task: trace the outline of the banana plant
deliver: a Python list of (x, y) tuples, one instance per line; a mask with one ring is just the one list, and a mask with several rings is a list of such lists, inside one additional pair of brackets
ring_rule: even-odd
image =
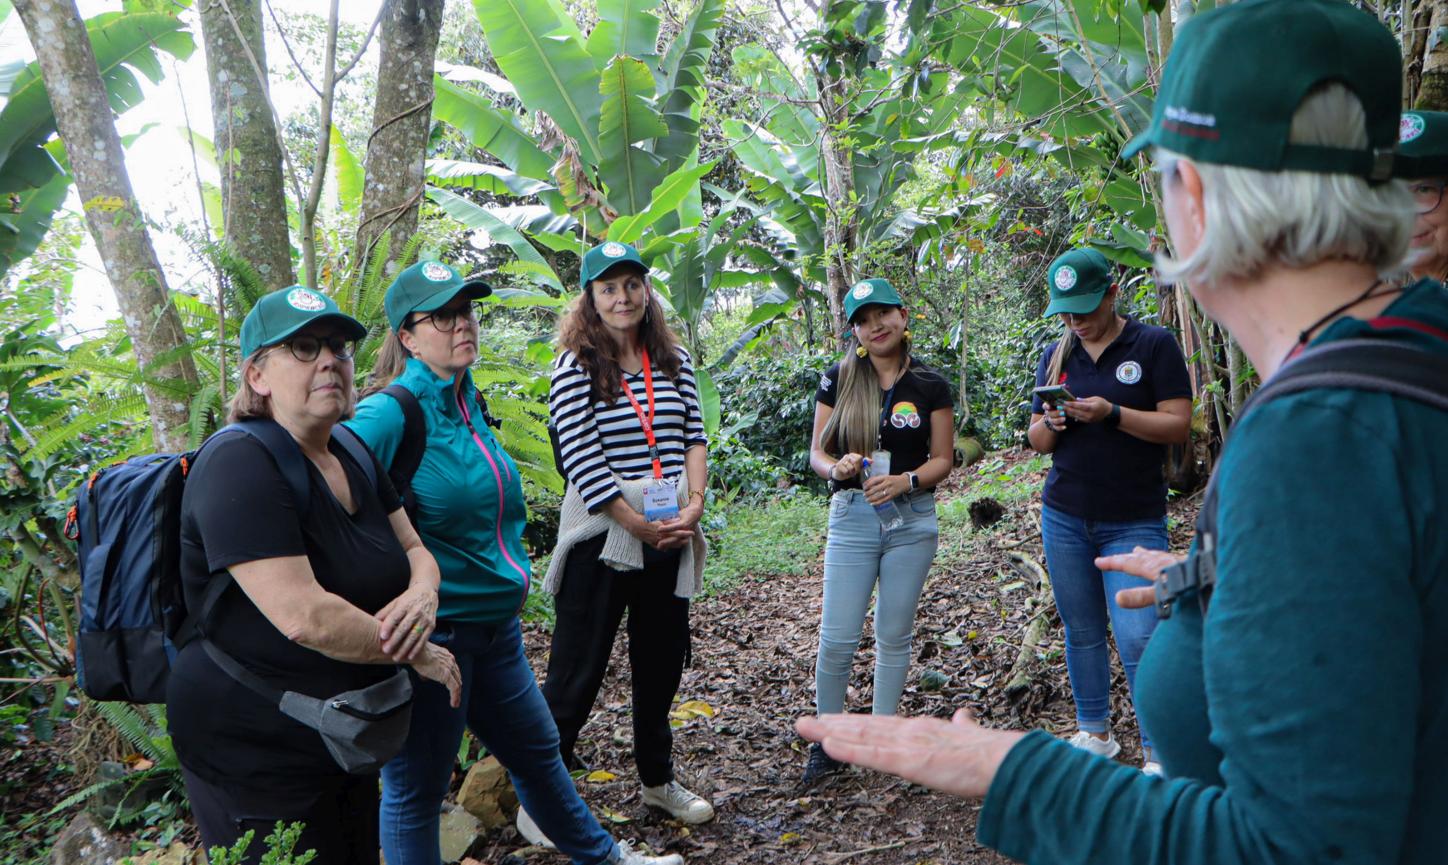
[[(0, 207), (0, 275), (33, 252), (48, 231), (54, 214), (64, 200), (72, 180), (53, 150), (56, 123), (37, 62), (0, 64), (0, 96), (5, 100), (0, 112), (0, 194), (8, 198), (8, 206)], [(146, 12), (108, 12), (87, 19), (86, 24), (101, 77), (114, 110), (122, 114), (141, 102), (143, 95), (137, 72), (156, 84), (163, 78), (162, 53), (183, 61), (194, 51), (194, 40), (176, 15)]]

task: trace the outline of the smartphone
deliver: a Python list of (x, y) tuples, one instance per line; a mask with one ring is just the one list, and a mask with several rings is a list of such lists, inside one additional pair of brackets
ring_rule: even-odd
[(1057, 406), (1064, 402), (1077, 399), (1063, 383), (1057, 385), (1047, 385), (1034, 388), (1033, 393), (1041, 398), (1044, 403)]

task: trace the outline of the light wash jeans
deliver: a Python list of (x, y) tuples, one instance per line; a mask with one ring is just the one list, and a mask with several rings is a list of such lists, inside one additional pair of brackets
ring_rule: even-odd
[(816, 701), (819, 714), (842, 713), (850, 671), (872, 595), (879, 584), (874, 619), (875, 647), (874, 715), (895, 715), (903, 690), (910, 659), (914, 619), (920, 595), (937, 548), (938, 526), (933, 492), (926, 490), (898, 497), (895, 502), (905, 519), (904, 525), (886, 534), (882, 531), (880, 520), (861, 489), (839, 491), (832, 496), (825, 556), (823, 609), (816, 672)]
[(450, 708), (446, 688), (413, 674), (414, 698), (410, 731), (404, 750), (382, 767), (383, 788), (380, 809), (380, 841), (387, 865), (440, 865), (439, 830), (440, 813), (465, 725), (507, 770), (521, 803), (538, 826), (577, 865), (616, 862), (621, 852), (611, 835), (601, 827), (581, 798), (560, 756), (558, 732), (524, 653), (518, 618), (496, 625), (441, 622), (431, 641), (449, 649), (456, 658), (462, 680), (461, 707)]
[[(1042, 539), (1054, 596), (1064, 625), (1066, 662), (1080, 730), (1098, 733), (1109, 731), (1110, 703), (1110, 671), (1107, 641), (1108, 616), (1130, 689), (1134, 692), (1134, 681), (1138, 662), (1157, 623), (1155, 608), (1123, 609), (1114, 600), (1118, 589), (1146, 587), (1146, 581), (1117, 571), (1102, 572), (1093, 564), (1096, 557), (1130, 552), (1137, 546), (1155, 550), (1167, 550), (1168, 538), (1164, 518), (1116, 522), (1088, 521), (1044, 505), (1042, 511)], [(1151, 746), (1146, 729), (1140, 730), (1143, 749)]]

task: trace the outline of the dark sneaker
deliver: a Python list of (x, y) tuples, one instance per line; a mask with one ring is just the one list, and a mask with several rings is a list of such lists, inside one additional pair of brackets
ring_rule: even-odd
[(841, 771), (845, 764), (830, 757), (819, 742), (810, 745), (807, 764), (799, 784), (800, 789), (812, 787), (818, 784), (828, 777)]

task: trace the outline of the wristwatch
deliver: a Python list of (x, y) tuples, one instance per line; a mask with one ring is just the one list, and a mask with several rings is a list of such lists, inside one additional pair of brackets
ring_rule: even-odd
[(919, 484), (918, 475), (912, 471), (910, 472), (906, 472), (905, 474), (909, 482), (909, 492), (916, 492), (919, 488)]

